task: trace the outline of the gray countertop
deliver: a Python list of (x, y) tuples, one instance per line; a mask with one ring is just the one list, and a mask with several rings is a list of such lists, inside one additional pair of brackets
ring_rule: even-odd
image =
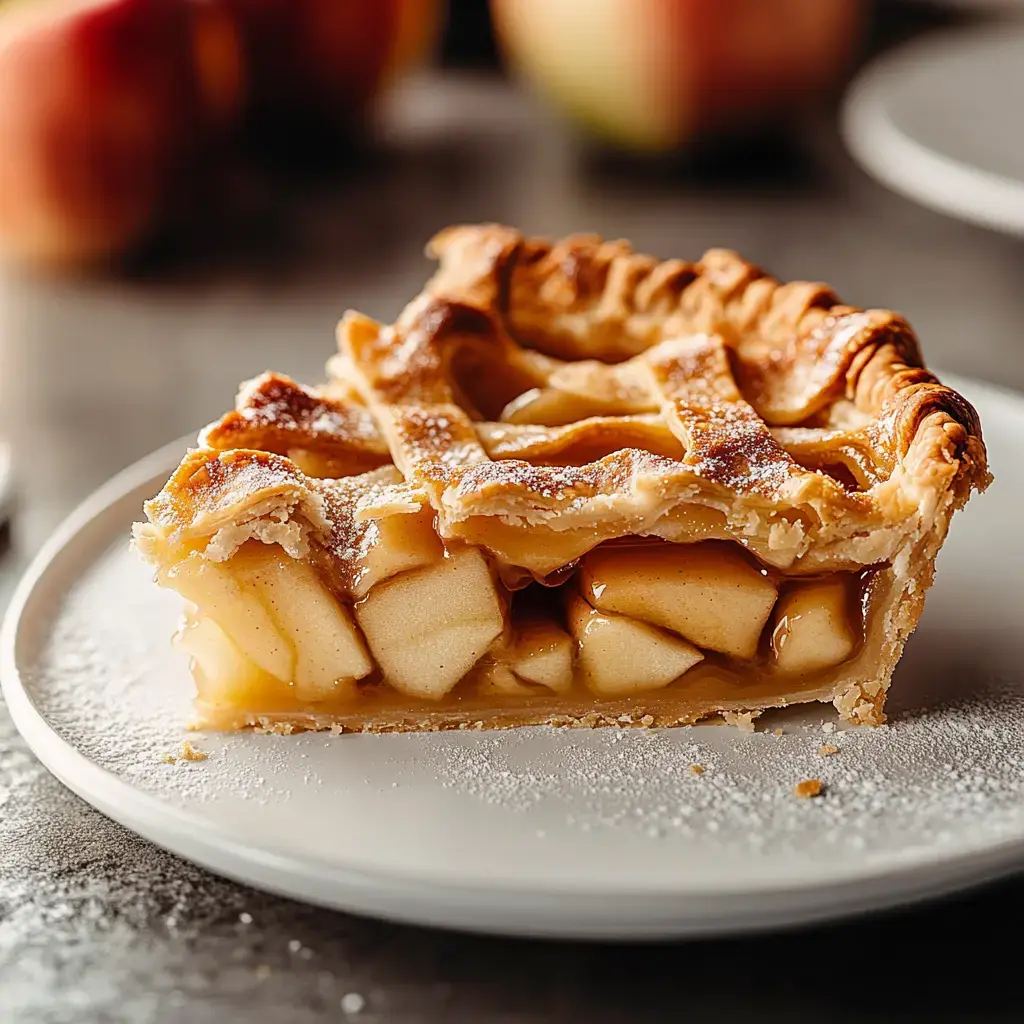
[[(221, 413), (240, 379), (272, 367), (312, 381), (331, 348), (334, 323), (347, 306), (390, 319), (429, 271), (420, 249), (431, 232), (451, 221), (500, 220), (549, 235), (583, 229), (626, 238), (659, 255), (696, 255), (709, 245), (732, 246), (781, 277), (829, 280), (851, 304), (895, 307), (915, 323), (932, 365), (1024, 389), (1024, 248), (1020, 243), (942, 218), (886, 192), (851, 166), (829, 127), (809, 126), (799, 142), (745, 152), (727, 175), (708, 167), (641, 169), (589, 158), (523, 99), (490, 80), (431, 80), (400, 93), (386, 116), (378, 155), (331, 186), (293, 185), (286, 202), (271, 201), (264, 182), (239, 179), (230, 210), (158, 263), (114, 277), (57, 281), (10, 273), (0, 279), (0, 424), (14, 451), (18, 503), (0, 566), (2, 600), (34, 550), (77, 501), (127, 463)], [(1017, 975), (1009, 967), (1024, 886), (1019, 880), (922, 909), (814, 930), (746, 940), (625, 947), (503, 941), (396, 926), (310, 908), (225, 882), (151, 847), (68, 793), (29, 753), (0, 704), (0, 1021), (381, 1021), (416, 1024), (446, 1021), (823, 1020), (1020, 1020)]]

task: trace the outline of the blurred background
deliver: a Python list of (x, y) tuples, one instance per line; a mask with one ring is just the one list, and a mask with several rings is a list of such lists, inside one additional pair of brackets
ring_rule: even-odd
[[(435, 230), (455, 221), (498, 220), (551, 237), (581, 230), (631, 239), (640, 251), (696, 259), (708, 246), (732, 247), (782, 279), (826, 280), (852, 305), (896, 308), (912, 320), (934, 367), (1024, 389), (1024, 132), (1024, 0), (905, 0), (151, 0), (0, 0), (0, 486), (11, 458), (14, 486), (0, 508), (0, 605), (39, 544), (79, 500), (128, 463), (219, 416), (232, 403), (238, 381), (272, 368), (312, 383), (321, 378), (337, 320), (348, 307), (391, 321), (431, 271), (422, 247)], [(482, 1020), (499, 1002), (504, 1020), (533, 1020), (539, 991), (561, 1020), (676, 1019), (679, 1002), (678, 948), (561, 947), (481, 940), (375, 923), (238, 891), (176, 861), (161, 878), (131, 869), (132, 838), (84, 807), (38, 766), (0, 711), (0, 873), (0, 957), (24, 983), (0, 997), (3, 1020), (120, 1020), (160, 982), (175, 996), (201, 991), (174, 1020), (212, 1020), (244, 1004), (246, 1019), (311, 1020), (321, 1003), (336, 1015), (340, 992), (323, 964), (355, 977), (401, 1021)], [(991, 922), (1005, 911), (1006, 889), (919, 914), (752, 942), (687, 947), (699, 976), (720, 977), (722, 962), (753, 981), (726, 992), (728, 1011), (761, 1019), (880, 1019), (973, 1020), (996, 1001), (1017, 1008), (1016, 975), (998, 960), (1011, 949)], [(834, 972), (805, 965), (862, 963), (864, 948), (923, 947), (879, 984), (838, 986)], [(275, 966), (273, 983), (240, 981), (235, 899), (258, 910), (247, 941)], [(198, 937), (183, 943), (168, 926), (132, 916), (156, 904), (184, 914)], [(721, 1013), (722, 985), (689, 987), (688, 1005)], [(319, 958), (308, 963), (285, 951), (282, 936), (316, 935)], [(935, 986), (935, 968), (955, 971), (982, 984)]]
[[(970, 48), (979, 31), (1017, 39), (1019, 3), (980, 0), (940, 3), (852, 0), (207, 0), (21, 0), (0, 6), (0, 430), (10, 444), (22, 513), (13, 520), (19, 550), (31, 551), (75, 501), (128, 462), (217, 416), (231, 403), (237, 381), (271, 367), (314, 382), (333, 346), (333, 325), (348, 306), (391, 320), (430, 272), (421, 250), (432, 232), (453, 221), (498, 220), (547, 236), (582, 230), (631, 239), (644, 252), (697, 258), (707, 246), (731, 246), (780, 277), (826, 279), (852, 304), (897, 307), (916, 325), (932, 362), (949, 369), (1022, 386), (1024, 365), (1013, 341), (1022, 315), (1020, 244), (1010, 235), (974, 227), (892, 192), (860, 168), (844, 138), (842, 113), (853, 81), (875, 59), (941, 37)], [(957, 116), (1014, 141), (1020, 135), (983, 99)], [(938, 101), (924, 112), (942, 127), (957, 113)], [(946, 74), (927, 53), (916, 64)]]

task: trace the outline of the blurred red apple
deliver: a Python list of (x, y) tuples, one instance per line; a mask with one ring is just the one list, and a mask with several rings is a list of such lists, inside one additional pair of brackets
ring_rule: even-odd
[(341, 128), (361, 113), (393, 76), (423, 56), (438, 36), (444, 0), (222, 0), (240, 28), (249, 82), (247, 101), (249, 120), (260, 126), (300, 124), (328, 132)]
[(660, 149), (678, 145), (697, 133), (773, 114), (820, 94), (844, 72), (861, 38), (864, 4), (858, 0), (491, 0), (497, 36), (510, 61), (541, 94), (592, 131), (628, 147)]
[(121, 252), (142, 240), (165, 215), (180, 191), (206, 176), (197, 172), (197, 163), (244, 124), (258, 126), (263, 118), (337, 130), (359, 114), (393, 76), (428, 50), (441, 23), (441, 0), (22, 0), (0, 6), (0, 248), (8, 255), (38, 263), (82, 263)]
[(177, 0), (108, 0), (88, 2), (63, 0), (24, 2), (0, 9), (0, 222), (0, 244), (11, 253), (36, 262), (98, 257), (123, 247), (141, 234), (181, 170), (197, 121), (196, 97), (190, 77), (188, 17)]

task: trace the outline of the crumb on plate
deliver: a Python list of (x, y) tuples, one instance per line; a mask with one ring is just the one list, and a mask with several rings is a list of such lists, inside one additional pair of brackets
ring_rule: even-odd
[(823, 783), (818, 778), (811, 778), (800, 781), (794, 788), (794, 792), (797, 797), (803, 799), (815, 798), (821, 795), (824, 789)]
[(726, 711), (721, 713), (724, 720), (728, 725), (736, 727), (740, 732), (751, 733), (755, 732), (754, 720), (760, 715), (760, 711), (737, 712), (731, 711)]
[(203, 761), (208, 758), (208, 754), (195, 747), (187, 740), (183, 740), (180, 745), (180, 756), (182, 760), (191, 761)]

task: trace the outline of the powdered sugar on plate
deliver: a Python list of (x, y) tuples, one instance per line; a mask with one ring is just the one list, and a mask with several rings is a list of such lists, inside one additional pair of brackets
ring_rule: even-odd
[[(468, 742), (461, 735), (421, 746), (419, 765), (434, 770), (442, 785), (525, 814), (545, 799), (564, 803), (567, 824), (589, 831), (628, 827), (656, 840), (676, 836), (737, 852), (761, 851), (868, 857), (959, 840), (965, 825), (994, 838), (1019, 831), (1024, 793), (1024, 750), (1020, 727), (1024, 705), (1019, 695), (1006, 693), (901, 719), (880, 729), (850, 729), (835, 733), (835, 753), (822, 754), (818, 729), (794, 716), (781, 736), (774, 734), (778, 717), (767, 717), (772, 730), (752, 736), (707, 725), (672, 731), (613, 730), (539, 738), (523, 732), (500, 734)], [(806, 779), (822, 780), (824, 797), (809, 807), (794, 799), (794, 786)]]

